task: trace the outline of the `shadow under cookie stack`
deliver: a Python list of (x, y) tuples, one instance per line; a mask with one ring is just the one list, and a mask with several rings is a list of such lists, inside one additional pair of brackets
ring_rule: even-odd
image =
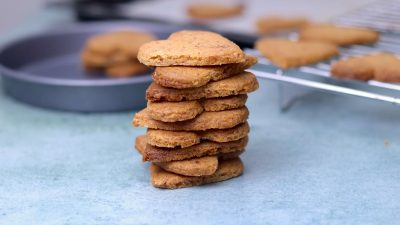
[(245, 55), (239, 47), (227, 39), (215, 33), (203, 31), (182, 31), (171, 34), (168, 39), (150, 42), (141, 46), (138, 55), (139, 62), (155, 68), (153, 75), (153, 82), (147, 89), (146, 96), (148, 103), (146, 108), (136, 114), (133, 120), (134, 126), (147, 127), (147, 134), (136, 138), (135, 147), (143, 157), (143, 161), (151, 161), (150, 173), (153, 186), (160, 188), (174, 189), (222, 181), (241, 175), (244, 168), (239, 156), (244, 152), (248, 141), (249, 126), (247, 120), (249, 113), (245, 105), (247, 98), (247, 93), (254, 91), (258, 88), (258, 83), (254, 74), (243, 71), (258, 62), (255, 57)]

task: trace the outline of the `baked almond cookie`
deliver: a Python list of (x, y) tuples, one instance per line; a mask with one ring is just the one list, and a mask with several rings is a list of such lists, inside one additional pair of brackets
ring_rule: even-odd
[(149, 115), (152, 119), (157, 120), (164, 122), (175, 122), (188, 120), (194, 118), (200, 114), (204, 111), (220, 111), (238, 108), (245, 106), (247, 95), (238, 95), (236, 96), (232, 96), (221, 98), (216, 98), (196, 100), (177, 102), (148, 102), (147, 108)]
[(112, 54), (118, 53), (127, 56), (125, 57), (136, 58), (139, 50), (139, 47), (145, 43), (155, 40), (155, 37), (152, 35), (144, 32), (140, 32), (127, 30), (123, 30), (121, 31), (117, 31), (96, 35), (92, 37), (87, 41), (86, 45), (88, 50), (95, 53), (108, 56)]
[[(163, 168), (164, 170), (175, 173), (188, 176), (201, 176), (214, 174), (218, 166), (218, 156), (204, 156), (206, 157), (195, 158), (186, 160), (166, 162), (160, 162), (155, 164)], [(143, 135), (136, 138), (135, 147), (142, 156), (145, 151), (147, 144), (146, 140), (146, 136)]]
[(265, 38), (257, 41), (256, 44), (256, 49), (260, 51), (262, 55), (269, 59), (272, 63), (278, 66), (283, 69), (286, 69), (314, 63), (328, 59), (335, 55), (339, 53), (338, 49), (335, 45), (327, 43), (306, 41), (293, 41), (285, 39), (279, 39)]
[(318, 25), (312, 25), (308, 26), (301, 31), (299, 35), (299, 40), (316, 41), (325, 42), (337, 45), (344, 46), (356, 44), (372, 44), (379, 40), (379, 33), (372, 30), (364, 29), (360, 28), (342, 27), (329, 24), (320, 24)]
[(147, 72), (149, 69), (148, 67), (138, 62), (130, 62), (126, 63), (121, 63), (110, 65), (104, 69), (109, 76), (114, 77), (128, 77), (133, 75), (140, 74)]
[(297, 30), (304, 27), (308, 25), (309, 23), (307, 19), (302, 17), (287, 18), (276, 16), (268, 16), (270, 17), (265, 17), (259, 18), (256, 22), (256, 27), (258, 32), (264, 34), (293, 30)]
[[(221, 154), (217, 157), (218, 156), (205, 156), (203, 157), (184, 160), (175, 161), (167, 162), (162, 162), (154, 163), (162, 168), (167, 171), (187, 176), (202, 176), (214, 174), (218, 166), (218, 161), (223, 160), (232, 159), (237, 157), (244, 152), (242, 151), (236, 151), (238, 152), (233, 152)], [(142, 135), (137, 137), (135, 143), (135, 147), (142, 156), (145, 151), (147, 145), (146, 136)]]
[(230, 5), (206, 3), (202, 3), (204, 4), (198, 4), (190, 5), (187, 9), (187, 14), (192, 17), (194, 18), (203, 19), (218, 19), (241, 15), (240, 14), (242, 13), (244, 6), (242, 5)]
[(204, 141), (198, 144), (189, 147), (183, 148), (167, 148), (157, 147), (147, 144), (145, 151), (143, 154), (143, 161), (160, 162), (166, 162), (182, 160), (186, 159), (197, 158), (207, 156), (219, 156), (227, 153), (238, 152), (243, 152), (248, 142), (248, 137), (243, 138), (235, 141), (227, 142), (220, 142)]
[(166, 40), (152, 41), (141, 46), (138, 53), (138, 58), (140, 62), (148, 66), (172, 66), (176, 65), (189, 66), (204, 66), (240, 63), (245, 61), (245, 55), (241, 49), (237, 45), (218, 34), (206, 31), (180, 31), (174, 33)]
[(247, 136), (249, 132), (249, 126), (247, 122), (228, 129), (217, 129), (202, 131), (172, 131), (152, 129), (147, 129), (147, 143), (154, 146), (159, 147), (172, 148), (179, 147), (183, 148), (198, 144), (203, 140), (207, 140), (217, 142), (228, 142), (238, 140)]
[(164, 170), (158, 166), (154, 165), (154, 164), (150, 166), (151, 181), (154, 187), (161, 188), (172, 189), (188, 187), (207, 184), (227, 180), (236, 177), (242, 174), (244, 169), (243, 163), (241, 161), (239, 157), (234, 159), (220, 161), (218, 168), (214, 174), (207, 176), (192, 177), (175, 174)]
[(351, 79), (367, 81), (368, 80), (375, 80), (385, 82), (400, 82), (400, 59), (393, 54), (383, 53), (379, 53), (381, 54), (376, 54), (359, 56), (341, 60), (332, 66), (331, 71), (332, 76), (343, 79)]
[(244, 62), (238, 63), (228, 64), (217, 66), (204, 66), (200, 67), (178, 66), (160, 67), (156, 67), (156, 68), (153, 74), (153, 80), (158, 84), (164, 87), (168, 87), (180, 89), (201, 87), (205, 85), (211, 81), (217, 81), (240, 73), (257, 63), (257, 58), (253, 56), (246, 55)]
[(153, 82), (148, 88), (146, 92), (146, 99), (153, 102), (158, 101), (180, 101), (195, 100), (203, 98), (216, 98), (249, 93), (254, 91), (258, 89), (259, 85), (255, 75), (249, 72), (243, 72), (239, 74), (222, 80), (209, 83), (203, 86), (197, 88), (189, 89), (176, 89), (163, 87)]
[(213, 129), (226, 129), (231, 128), (239, 124), (243, 123), (247, 120), (249, 113), (247, 107), (242, 107), (237, 109), (227, 110), (215, 112), (205, 112), (191, 120), (169, 123), (171, 122), (164, 122), (152, 119), (149, 115), (147, 108), (142, 110), (135, 114), (133, 121), (133, 125), (137, 127), (146, 127), (152, 129), (172, 130), (179, 131), (177, 130), (186, 131), (199, 131)]

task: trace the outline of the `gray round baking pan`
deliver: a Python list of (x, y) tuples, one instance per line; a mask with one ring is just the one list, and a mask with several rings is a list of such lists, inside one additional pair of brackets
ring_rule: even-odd
[(70, 25), (59, 28), (55, 28), (14, 42), (2, 48), (0, 52), (0, 71), (2, 75), (4, 89), (6, 94), (20, 101), (37, 106), (53, 109), (82, 112), (107, 112), (137, 109), (146, 106), (145, 91), (151, 80), (150, 73), (128, 78), (110, 78), (101, 73), (89, 74), (82, 69), (80, 61), (80, 53), (88, 37), (98, 33), (121, 29), (129, 29), (149, 32), (161, 39), (165, 39), (171, 33), (189, 27), (184, 27), (144, 22), (96, 22), (92, 23)]

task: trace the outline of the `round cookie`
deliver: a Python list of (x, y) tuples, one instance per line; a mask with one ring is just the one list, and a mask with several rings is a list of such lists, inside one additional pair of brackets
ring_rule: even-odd
[(152, 129), (147, 129), (147, 143), (154, 146), (168, 148), (172, 148), (179, 147), (183, 148), (198, 144), (203, 140), (207, 140), (217, 142), (228, 142), (238, 140), (247, 136), (249, 132), (249, 126), (247, 122), (231, 128), (227, 129), (221, 129), (209, 130), (200, 132), (188, 131), (172, 131)]
[(379, 33), (372, 30), (364, 29), (360, 28), (344, 27), (337, 26), (330, 24), (320, 24), (318, 25), (311, 25), (304, 28), (299, 34), (299, 39), (307, 41), (316, 41), (329, 43), (344, 46), (356, 44), (372, 44), (379, 40)]
[(234, 95), (245, 94), (252, 92), (258, 89), (259, 85), (255, 75), (249, 72), (243, 72), (239, 74), (219, 81), (211, 82), (201, 87), (190, 89), (175, 89), (163, 87), (154, 82), (150, 85), (146, 91), (146, 99), (153, 102), (158, 101), (180, 101), (195, 100), (203, 98), (214, 98), (225, 97)]
[(141, 46), (138, 53), (138, 58), (140, 62), (148, 66), (171, 66), (175, 65), (192, 66), (204, 66), (228, 64), (235, 63), (239, 63), (245, 61), (245, 55), (241, 49), (237, 45), (218, 34), (206, 31), (180, 31), (174, 33), (166, 40), (152, 41)]
[(218, 4), (205, 3), (201, 4), (197, 4), (191, 5), (187, 8), (187, 14), (192, 17), (194, 18), (203, 19), (217, 19), (230, 17), (239, 15), (242, 13), (244, 6), (242, 5), (228, 5)]
[(238, 176), (243, 173), (244, 167), (242, 162), (239, 157), (234, 159), (224, 160), (221, 161), (218, 168), (214, 174), (208, 176), (204, 176), (194, 177), (180, 175), (165, 171), (160, 167), (154, 164), (150, 166), (151, 181), (154, 187), (169, 189), (173, 189), (182, 188), (205, 184), (218, 182), (230, 179)]
[(150, 34), (143, 32), (134, 31), (126, 30), (117, 31), (96, 35), (92, 37), (87, 41), (86, 45), (89, 50), (93, 52), (101, 55), (110, 56), (111, 54), (120, 53), (125, 55), (128, 57), (136, 58), (139, 50), (139, 47), (145, 43), (155, 40), (155, 37)]
[(239, 95), (235, 96), (231, 96), (222, 98), (214, 98), (198, 100), (187, 101), (177, 102), (148, 102), (147, 106), (147, 110), (149, 115), (152, 119), (157, 120), (164, 122), (173, 122), (184, 121), (189, 120), (194, 118), (200, 114), (204, 111), (220, 111), (238, 108), (245, 106), (247, 95)]
[(115, 64), (111, 65), (106, 68), (105, 69), (106, 74), (107, 74), (112, 77), (129, 77), (135, 75), (142, 74), (149, 70), (150, 69), (146, 66), (138, 62), (125, 62), (127, 63), (123, 63)]
[(199, 131), (213, 129), (224, 129), (231, 128), (239, 124), (243, 123), (247, 120), (249, 113), (247, 107), (243, 107), (235, 109), (215, 112), (204, 112), (198, 116), (191, 120), (170, 123), (161, 121), (155, 120), (150, 117), (147, 109), (144, 109), (135, 114), (134, 118), (132, 122), (134, 126), (139, 127), (145, 127), (153, 129), (190, 131)]
[(180, 66), (158, 67), (157, 66), (152, 76), (154, 81), (158, 84), (164, 87), (168, 87), (180, 89), (190, 88), (194, 88), (198, 87), (203, 86), (212, 81), (217, 81), (240, 73), (257, 63), (257, 58), (253, 56), (246, 55), (245, 61), (240, 63), (228, 64), (223, 65), (219, 66), (208, 66), (196, 67)]

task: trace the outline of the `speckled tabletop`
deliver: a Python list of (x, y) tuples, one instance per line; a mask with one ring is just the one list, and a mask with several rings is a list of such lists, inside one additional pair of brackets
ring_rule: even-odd
[(278, 111), (276, 83), (260, 81), (260, 89), (249, 98), (248, 105), (251, 112), (250, 121), (251, 127), (250, 142), (242, 158), (246, 167), (244, 176), (221, 183), (172, 191), (153, 188), (149, 182), (148, 165), (141, 162), (133, 147), (134, 138), (146, 130), (131, 127), (130, 122), (134, 112), (106, 114), (78, 114), (46, 110), (19, 103), (0, 93), (0, 224), (164, 224), (342, 224), (400, 224), (400, 109), (393, 106), (361, 99), (316, 93), (299, 100), (288, 113)]

